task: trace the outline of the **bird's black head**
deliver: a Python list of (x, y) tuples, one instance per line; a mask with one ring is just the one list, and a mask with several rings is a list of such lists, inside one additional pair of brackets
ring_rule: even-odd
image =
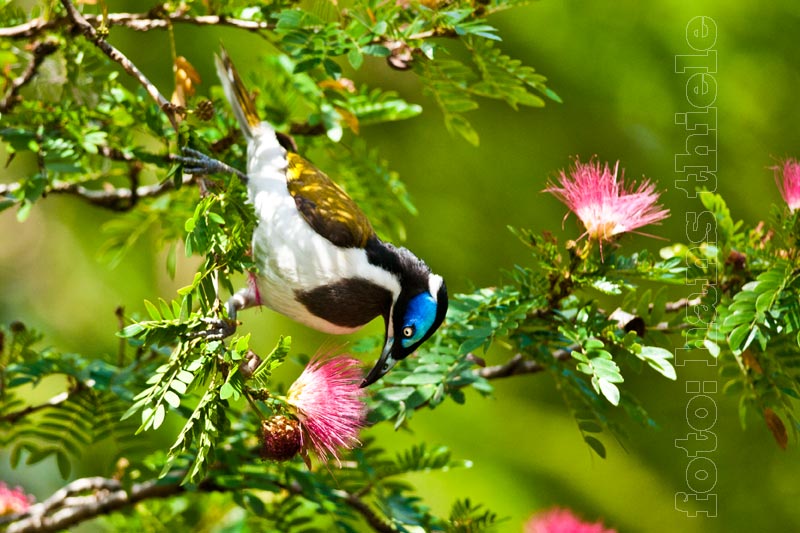
[(385, 343), (381, 354), (375, 366), (369, 373), (361, 385), (363, 387), (372, 384), (385, 374), (398, 362), (412, 353), (438, 329), (445, 317), (448, 306), (448, 299), (446, 286), (442, 277), (432, 273), (427, 265), (407, 250), (402, 248), (398, 249), (387, 245), (396, 255), (398, 262), (392, 266), (397, 267), (397, 272), (400, 283), (400, 292), (385, 319), (386, 325)]

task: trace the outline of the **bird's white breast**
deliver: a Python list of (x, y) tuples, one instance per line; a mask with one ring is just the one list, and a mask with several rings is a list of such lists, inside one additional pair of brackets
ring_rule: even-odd
[(253, 234), (253, 254), (259, 270), (257, 282), (261, 303), (295, 320), (320, 331), (337, 334), (349, 333), (358, 329), (339, 326), (311, 314), (295, 297), (295, 290), (309, 290), (347, 278), (358, 277), (372, 281), (390, 290), (396, 298), (400, 291), (398, 279), (388, 272), (369, 263), (365, 251), (358, 248), (339, 248), (316, 232), (298, 212), (294, 199), (287, 189), (286, 174), (287, 165), (285, 149), (279, 145), (270, 126), (263, 125), (264, 130), (257, 132), (248, 149), (248, 189), (259, 222)]

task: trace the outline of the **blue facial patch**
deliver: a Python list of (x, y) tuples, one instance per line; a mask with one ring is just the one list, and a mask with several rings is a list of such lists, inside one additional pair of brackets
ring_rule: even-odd
[(405, 314), (402, 333), (401, 342), (402, 346), (408, 348), (422, 339), (431, 327), (436, 317), (437, 309), (437, 303), (429, 293), (424, 292), (411, 299)]

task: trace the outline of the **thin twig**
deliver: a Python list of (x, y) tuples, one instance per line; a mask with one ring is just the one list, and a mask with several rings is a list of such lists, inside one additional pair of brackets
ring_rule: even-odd
[(159, 91), (155, 85), (119, 50), (107, 42), (75, 7), (70, 0), (60, 0), (74, 26), (89, 40), (114, 61), (120, 64), (125, 71), (139, 82), (168, 118), (176, 132), (178, 131), (178, 123), (175, 108)]
[[(274, 29), (275, 25), (270, 23), (245, 20), (214, 15), (191, 16), (180, 13), (165, 14), (157, 18), (148, 13), (112, 13), (104, 20), (107, 26), (117, 26), (124, 27), (138, 31), (147, 31), (155, 29), (165, 29), (172, 23), (186, 24), (200, 26), (225, 26), (253, 32), (257, 32)], [(69, 17), (63, 16), (50, 20), (37, 18), (16, 26), (0, 28), (0, 38), (28, 38), (33, 37), (45, 31), (67, 25), (70, 21)], [(100, 15), (84, 15), (85, 20), (94, 26), (99, 26), (103, 21)]]
[(33, 57), (21, 75), (14, 79), (11, 83), (6, 93), (0, 101), (0, 112), (7, 113), (11, 111), (19, 102), (18, 94), (20, 90), (34, 78), (38, 71), (39, 67), (46, 57), (55, 52), (58, 48), (58, 43), (51, 40), (47, 40), (33, 44)]
[[(682, 298), (673, 302), (667, 302), (665, 305), (665, 312), (675, 312), (690, 307), (694, 307), (702, 304), (702, 299), (698, 297), (693, 299)], [(654, 304), (650, 304), (651, 310)]]
[[(127, 339), (121, 334), (118, 336), (120, 337), (118, 347), (117, 366), (121, 368), (124, 366), (126, 355)], [(125, 329), (125, 321), (124, 306), (120, 305), (115, 308), (115, 315), (118, 321), (118, 328), (120, 333)]]
[(5, 422), (13, 424), (20, 419), (47, 408), (57, 407), (67, 401), (71, 395), (69, 391), (65, 391), (54, 396), (44, 403), (35, 405), (31, 405), (17, 411), (11, 412), (4, 415), (0, 416), (0, 422)]
[(8, 413), (4, 415), (0, 416), (0, 422), (8, 422), (12, 424), (25, 417), (45, 409), (58, 407), (66, 402), (75, 395), (80, 393), (95, 386), (95, 380), (90, 379), (86, 381), (79, 382), (69, 390), (62, 392), (52, 397), (47, 401), (41, 404), (31, 405), (19, 410)]
[[(487, 367), (475, 369), (474, 373), (479, 376), (489, 380), (493, 379), (504, 378), (519, 375), (537, 373), (545, 370), (545, 367), (540, 363), (526, 358), (521, 354), (517, 354), (505, 363)], [(555, 360), (564, 361), (570, 359), (570, 351), (562, 349), (554, 351), (552, 355)]]
[[(367, 494), (373, 487), (370, 485), (355, 493), (351, 493), (342, 489), (337, 489), (333, 491), (335, 495), (341, 499), (361, 515), (374, 531), (382, 533), (396, 533), (397, 529), (392, 526), (387, 520), (383, 518), (377, 513), (365, 502), (360, 498)], [(289, 484), (275, 483), (281, 488), (295, 495), (303, 495), (303, 489), (301, 485), (295, 481)]]
[(354, 494), (343, 490), (337, 490), (333, 492), (347, 503), (347, 504), (361, 515), (373, 530), (382, 533), (396, 533), (398, 530), (387, 521), (376, 513), (367, 503)]
[[(132, 188), (89, 189), (77, 182), (54, 181), (46, 187), (45, 194), (68, 194), (77, 196), (91, 204), (118, 212), (123, 212), (131, 210), (139, 199), (157, 197), (173, 189), (174, 185), (173, 180), (166, 180), (160, 183)], [(13, 194), (23, 186), (19, 183), (12, 183), (8, 184), (0, 184), (0, 197)], [(182, 181), (183, 186), (191, 184), (197, 179), (192, 175), (184, 174)]]

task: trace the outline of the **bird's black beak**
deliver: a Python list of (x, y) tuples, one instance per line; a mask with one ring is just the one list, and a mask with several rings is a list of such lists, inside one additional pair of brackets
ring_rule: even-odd
[(361, 388), (371, 385), (387, 373), (397, 362), (391, 355), (392, 348), (394, 343), (394, 339), (390, 337), (387, 339), (381, 354), (375, 365), (367, 375), (360, 385)]

